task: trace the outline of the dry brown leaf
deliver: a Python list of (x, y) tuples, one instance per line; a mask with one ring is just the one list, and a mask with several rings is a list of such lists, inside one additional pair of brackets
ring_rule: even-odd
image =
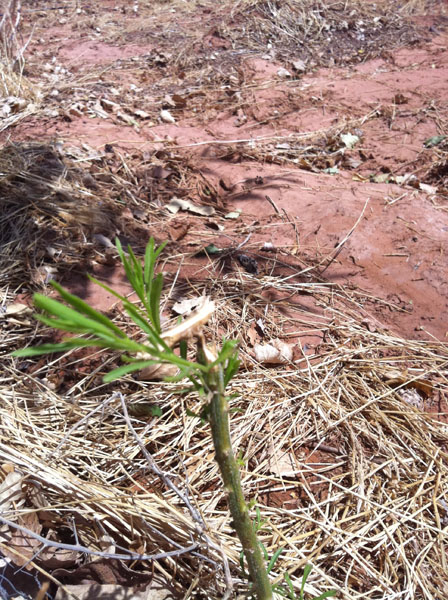
[(190, 228), (190, 224), (186, 222), (173, 222), (169, 224), (169, 235), (173, 241), (179, 241), (184, 238), (187, 234)]
[[(42, 544), (31, 535), (18, 529), (10, 528), (11, 536), (7, 544), (2, 546), (2, 553), (13, 561), (18, 566), (31, 570), (33, 566), (27, 563), (35, 557), (37, 551)], [(18, 524), (32, 532), (40, 535), (42, 527), (35, 511), (21, 515), (17, 520)]]
[(268, 364), (283, 364), (291, 361), (293, 357), (293, 345), (287, 344), (277, 339), (268, 344), (256, 344), (254, 347), (255, 357), (258, 362)]
[[(147, 584), (152, 580), (154, 574), (148, 572), (136, 571), (130, 568), (123, 562), (119, 560), (104, 558), (100, 558), (89, 563), (80, 566), (74, 570), (62, 569), (57, 569), (51, 574), (55, 577), (62, 580), (65, 584), (75, 584), (84, 579), (92, 581), (101, 584), (116, 584), (123, 585), (128, 587)], [(98, 595), (92, 595), (91, 598), (98, 598)]]
[(269, 450), (269, 454), (268, 464), (270, 472), (279, 476), (290, 477), (295, 475), (298, 470), (294, 454), (289, 452), (284, 452), (275, 448), (275, 447), (271, 445)]
[(143, 381), (162, 380), (166, 377), (170, 377), (178, 375), (179, 369), (175, 365), (167, 364), (159, 364), (157, 365), (151, 365), (145, 368), (138, 372), (137, 379)]
[(418, 379), (413, 379), (411, 375), (406, 371), (402, 371), (391, 369), (384, 373), (385, 382), (392, 387), (399, 386), (404, 386), (407, 388), (414, 388), (428, 396), (434, 391), (434, 386), (430, 380), (420, 378)]
[(24, 495), (22, 491), (22, 485), (23, 475), (17, 471), (11, 471), (6, 476), (0, 486), (0, 513), (5, 514), (14, 506), (16, 508), (19, 502), (24, 500)]
[(173, 305), (173, 311), (179, 315), (183, 315), (189, 313), (193, 310), (197, 308), (200, 304), (204, 302), (204, 296), (199, 297), (191, 298), (186, 298), (178, 302)]
[(172, 593), (170, 589), (161, 587), (153, 588), (152, 583), (150, 588), (143, 590), (131, 589), (127, 586), (116, 584), (107, 584), (88, 583), (82, 584), (65, 585), (65, 591), (61, 586), (56, 595), (56, 600), (72, 600), (73, 596), (80, 600), (90, 600), (94, 598), (97, 600), (133, 600), (167, 600), (172, 597)]
[(39, 555), (39, 565), (48, 570), (53, 570), (59, 568), (70, 568), (78, 566), (80, 561), (81, 554), (72, 550), (50, 547), (46, 547)]
[(247, 336), (249, 340), (251, 346), (255, 346), (259, 340), (259, 336), (257, 332), (257, 326), (255, 322), (252, 322), (250, 327), (248, 331), (247, 332)]

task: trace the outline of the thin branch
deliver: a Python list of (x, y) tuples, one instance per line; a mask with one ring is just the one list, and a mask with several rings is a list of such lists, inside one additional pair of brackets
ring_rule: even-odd
[(131, 433), (136, 441), (146, 460), (151, 470), (161, 479), (163, 483), (181, 499), (187, 507), (194, 521), (200, 525), (201, 534), (205, 526), (205, 524), (200, 514), (192, 505), (188, 498), (171, 480), (158, 466), (140, 438), (134, 428), (129, 417), (125, 401), (124, 396), (121, 392), (116, 392), (121, 401), (125, 421)]
[(320, 271), (319, 275), (322, 275), (335, 260), (342, 250), (345, 244), (351, 236), (359, 224), (364, 214), (370, 199), (371, 198), (367, 198), (363, 208), (357, 220), (353, 226), (343, 239), (336, 247), (336, 250), (333, 256), (329, 260), (329, 261), (322, 271)]
[[(93, 556), (119, 560), (146, 560), (150, 561), (159, 560), (188, 553), (193, 551), (198, 547), (197, 543), (192, 544), (188, 547), (168, 552), (150, 555), (142, 554), (131, 552), (127, 554), (115, 554), (107, 552), (93, 550), (81, 545), (68, 544), (56, 542), (52, 540), (49, 540), (30, 530), (0, 516), (0, 522), (12, 528), (19, 530), (27, 536), (31, 537), (44, 545), (44, 547), (49, 547), (83, 553)], [(5, 542), (0, 542), (1, 545)]]

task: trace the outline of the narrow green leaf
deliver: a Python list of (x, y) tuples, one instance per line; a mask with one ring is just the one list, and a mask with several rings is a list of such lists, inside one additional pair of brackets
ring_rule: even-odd
[(77, 348), (88, 347), (97, 347), (110, 348), (110, 343), (113, 343), (109, 340), (103, 340), (96, 338), (72, 337), (70, 338), (65, 338), (62, 343), (73, 349)]
[(276, 594), (281, 596), (283, 598), (290, 598), (290, 596), (289, 591), (284, 589), (281, 584), (274, 584), (272, 587), (272, 592), (276, 593)]
[(202, 420), (202, 417), (198, 414), (191, 410), (187, 408), (185, 408), (187, 416), (200, 419)]
[(115, 242), (119, 256), (125, 270), (126, 276), (128, 280), (132, 285), (133, 283), (133, 274), (130, 268), (130, 265), (122, 247), (120, 240), (116, 237)]
[(159, 355), (160, 359), (166, 362), (195, 371), (207, 371), (207, 368), (197, 363), (193, 363), (180, 357), (170, 350), (170, 353), (165, 352), (161, 352)]
[(115, 244), (120, 257), (121, 262), (123, 262), (122, 257), (124, 254), (121, 243), (118, 237), (116, 237), (114, 241), (115, 241)]
[(88, 274), (87, 275), (88, 279), (105, 290), (113, 295), (122, 301), (129, 301), (126, 297), (121, 295), (113, 289), (108, 286), (94, 277)]
[(126, 355), (127, 354), (123, 354), (120, 358), (122, 362), (131, 363), (141, 360), (135, 357)]
[(238, 342), (235, 340), (230, 340), (225, 342), (215, 361), (211, 365), (211, 367), (215, 366), (219, 364), (222, 364), (234, 354), (236, 353), (237, 349)]
[(39, 346), (35, 347), (31, 347), (18, 350), (11, 353), (11, 356), (18, 357), (29, 357), (58, 352), (64, 352), (73, 349), (73, 347), (63, 342), (55, 344), (43, 344)]
[(240, 561), (240, 566), (242, 573), (243, 577), (248, 578), (248, 575), (245, 568), (244, 553), (242, 550), (240, 553), (239, 563)]
[(149, 366), (155, 365), (159, 364), (159, 361), (151, 360), (147, 360), (143, 361), (139, 361), (124, 365), (113, 370), (108, 373), (102, 378), (105, 383), (109, 383), (129, 373), (143, 369)]
[(296, 600), (296, 596), (292, 582), (290, 576), (288, 572), (284, 573), (284, 578), (288, 586), (290, 594), (289, 596), (290, 600)]
[(145, 250), (144, 265), (144, 281), (146, 289), (148, 289), (152, 280), (153, 274), (153, 268), (155, 260), (154, 253), (154, 239), (155, 238), (151, 237), (147, 245)]
[(122, 301), (124, 308), (128, 313), (131, 317), (131, 310), (133, 315), (137, 315), (142, 320), (137, 323), (135, 319), (132, 317), (134, 321), (140, 327), (148, 334), (147, 328), (151, 325), (144, 319), (144, 313), (139, 307), (134, 304), (127, 298), (121, 295), (111, 288), (105, 284), (104, 284), (93, 277), (88, 276), (90, 280), (100, 286), (107, 291)]
[(152, 281), (150, 296), (148, 299), (151, 311), (152, 323), (158, 334), (161, 330), (160, 319), (160, 300), (163, 284), (163, 276), (160, 272)]
[(311, 600), (323, 600), (329, 597), (333, 597), (337, 595), (337, 591), (335, 590), (330, 590), (326, 592), (325, 592), (317, 597), (316, 597)]
[(269, 559), (269, 555), (265, 546), (259, 539), (258, 541), (258, 545), (259, 543), (260, 548), (262, 551), (264, 558), (267, 561)]
[(75, 308), (78, 312), (82, 313), (104, 325), (115, 332), (116, 336), (117, 335), (122, 337), (126, 335), (105, 315), (94, 309), (80, 298), (75, 295), (71, 294), (55, 281), (51, 281), (51, 285), (56, 289), (61, 297), (68, 303)]
[(280, 555), (283, 552), (284, 548), (279, 548), (274, 554), (270, 560), (268, 565), (267, 568), (267, 573), (269, 574), (274, 566)]
[(226, 366), (224, 374), (224, 390), (229, 383), (236, 374), (238, 372), (241, 361), (237, 357), (237, 352), (235, 355), (230, 357)]
[(88, 347), (97, 347), (107, 349), (131, 352), (136, 352), (140, 350), (140, 346), (136, 346), (135, 342), (129, 339), (125, 340), (120, 338), (110, 339), (100, 339), (96, 338), (90, 339), (75, 337), (67, 339), (64, 343), (70, 344), (73, 348)]
[(36, 356), (50, 353), (63, 352), (74, 349), (84, 347), (97, 347), (107, 349), (136, 352), (137, 350), (132, 340), (127, 341), (118, 338), (105, 340), (96, 338), (90, 339), (76, 337), (69, 338), (60, 343), (50, 344), (43, 344), (39, 346), (18, 350), (11, 354), (13, 356)]
[(304, 571), (302, 577), (300, 593), (300, 600), (304, 600), (304, 590), (306, 583), (308, 577), (312, 570), (312, 566), (308, 564), (304, 567)]
[(154, 257), (155, 261), (157, 260), (159, 256), (166, 246), (168, 242), (166, 241), (165, 241), (161, 243), (158, 248), (155, 249), (154, 253)]
[(154, 335), (154, 332), (150, 325), (135, 306), (129, 302), (125, 301), (123, 304), (125, 310), (138, 327), (148, 335), (148, 337)]
[(38, 314), (33, 315), (35, 319), (53, 328), (59, 329), (63, 331), (78, 333), (89, 334), (93, 333), (90, 328), (86, 328), (85, 326), (80, 326), (64, 319), (58, 319), (55, 317), (48, 317), (44, 315)]
[[(85, 328), (86, 332), (92, 332), (105, 334), (110, 336), (115, 330), (93, 319), (87, 317), (81, 314), (72, 308), (68, 307), (60, 302), (51, 298), (36, 293), (33, 297), (34, 302), (37, 307), (52, 315), (54, 315), (63, 321), (66, 321), (75, 325), (79, 328)], [(124, 335), (120, 330), (120, 335)]]
[(140, 261), (136, 257), (130, 245), (128, 245), (128, 252), (130, 259), (129, 264), (133, 279), (133, 286), (139, 297), (142, 302), (145, 302), (143, 270)]
[[(43, 315), (35, 315), (36, 319), (53, 328), (72, 333), (78, 333), (86, 335), (96, 335), (97, 337), (90, 341), (98, 342), (87, 344), (94, 347), (95, 345), (106, 348), (117, 349), (138, 352), (141, 350), (141, 345), (128, 338), (121, 338), (115, 337), (112, 333), (106, 334), (81, 327), (66, 321), (53, 318), (46, 317)], [(77, 340), (82, 338), (73, 338)], [(83, 344), (78, 344), (79, 346)]]

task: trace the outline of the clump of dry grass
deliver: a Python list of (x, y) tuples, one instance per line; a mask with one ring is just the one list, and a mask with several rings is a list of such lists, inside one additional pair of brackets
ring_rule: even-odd
[[(427, 167), (424, 176), (424, 181), (437, 186), (439, 196), (443, 196), (445, 200), (448, 199), (448, 137), (436, 148), (432, 152), (431, 162)], [(440, 208), (447, 209), (446, 207), (440, 205)]]
[(21, 17), (21, 0), (4, 0), (1, 5), (0, 26), (0, 41), (1, 47), (0, 51), (3, 59), (12, 64), (21, 60), (22, 54), (18, 38), (18, 30)]
[[(416, 27), (398, 11), (391, 10), (389, 3), (378, 3), (372, 4), (357, 1), (347, 2), (328, 2), (324, 0), (288, 0), (284, 3), (273, 0), (242, 0), (233, 7), (232, 16), (241, 26), (240, 35), (244, 35), (252, 49), (257, 49), (264, 52), (271, 51), (274, 57), (286, 60), (302, 59), (308, 68), (324, 65), (345, 64), (362, 61), (380, 54), (390, 48), (415, 42), (418, 38)], [(234, 30), (236, 37), (239, 29), (238, 25)]]
[(6, 144), (0, 151), (0, 199), (1, 211), (0, 224), (1, 278), (2, 284), (7, 283), (13, 286), (26, 280), (30, 281), (32, 271), (41, 267), (45, 259), (54, 266), (54, 258), (61, 254), (67, 258), (73, 253), (74, 246), (85, 240), (83, 231), (89, 232), (100, 226), (107, 231), (108, 208), (99, 206), (92, 193), (83, 184), (84, 171), (68, 166), (55, 144), (43, 143)]
[(4, 131), (19, 120), (36, 112), (40, 97), (39, 91), (23, 74), (24, 62), (24, 55), (31, 38), (24, 42), (19, 35), (19, 26), (21, 18), (21, 0), (4, 0), (1, 7), (0, 22), (0, 112), (1, 121), (0, 131)]

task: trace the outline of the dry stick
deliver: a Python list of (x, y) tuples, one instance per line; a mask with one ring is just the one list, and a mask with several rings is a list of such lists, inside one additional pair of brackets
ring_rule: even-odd
[(336, 251), (322, 271), (320, 271), (319, 275), (322, 275), (327, 269), (336, 259), (342, 250), (345, 244), (351, 236), (357, 227), (361, 220), (363, 216), (369, 202), (371, 198), (367, 198), (364, 206), (357, 220), (351, 229), (343, 239), (336, 247)]
[(265, 195), (265, 199), (271, 204), (277, 214), (280, 215), (280, 211), (274, 201), (267, 195)]
[(30, 537), (42, 543), (44, 547), (52, 547), (58, 549), (69, 550), (75, 552), (83, 553), (94, 556), (112, 559), (125, 560), (145, 560), (152, 561), (159, 560), (188, 553), (196, 549), (198, 544), (194, 543), (187, 547), (177, 550), (151, 555), (141, 554), (129, 551), (127, 554), (117, 554), (101, 551), (92, 550), (82, 545), (68, 544), (56, 542), (43, 537), (36, 533), (5, 518), (0, 515), (0, 521), (10, 527), (18, 530)]

